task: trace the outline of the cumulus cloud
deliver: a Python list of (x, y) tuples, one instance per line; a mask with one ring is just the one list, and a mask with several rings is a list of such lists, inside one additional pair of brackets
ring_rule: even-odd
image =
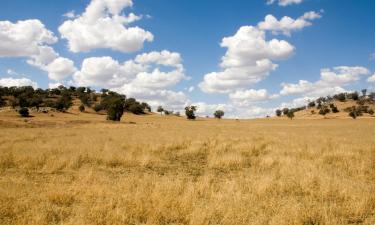
[(270, 31), (274, 34), (279, 34), (281, 33), (285, 35), (290, 36), (292, 31), (296, 31), (312, 25), (311, 21), (317, 19), (321, 18), (321, 14), (318, 13), (313, 11), (311, 11), (306, 13), (300, 17), (296, 19), (286, 16), (283, 17), (279, 20), (272, 15), (267, 15), (263, 21), (259, 23), (258, 24), (259, 29), (264, 30)]
[(375, 82), (375, 74), (371, 76), (366, 80), (369, 82)]
[(343, 66), (339, 66), (332, 69), (322, 69), (320, 75), (320, 79), (314, 83), (304, 80), (300, 80), (297, 84), (287, 83), (281, 83), (282, 89), (280, 92), (281, 95), (292, 95), (301, 94), (308, 99), (345, 92), (344, 87), (357, 81), (361, 79), (361, 77), (370, 73), (368, 69), (363, 67), (358, 66), (354, 67)]
[(258, 90), (251, 89), (247, 90), (240, 90), (229, 94), (229, 97), (232, 102), (235, 106), (242, 107), (247, 107), (253, 105), (254, 103), (263, 102), (276, 97), (278, 97), (274, 95), (270, 95), (267, 90), (263, 89)]
[(45, 28), (45, 26), (38, 20), (29, 20), (19, 21), (15, 23), (8, 21), (0, 21), (0, 57), (20, 57), (22, 56), (27, 57), (39, 55), (42, 48), (47, 45), (56, 43), (57, 39), (52, 32)]
[(268, 5), (273, 4), (273, 3), (278, 2), (278, 5), (282, 6), (286, 6), (294, 4), (298, 4), (302, 3), (303, 0), (266, 0), (266, 1)]
[(234, 36), (222, 38), (221, 47), (227, 48), (227, 52), (222, 58), (221, 65), (222, 71), (209, 73), (204, 76), (203, 81), (199, 85), (202, 91), (209, 93), (229, 93), (259, 82), (265, 78), (269, 73), (277, 68), (277, 65), (272, 62), (272, 60), (282, 60), (287, 58), (292, 55), (294, 51), (294, 47), (286, 41), (274, 39), (267, 42), (265, 32), (253, 26), (243, 26), (238, 30)]
[(121, 12), (126, 8), (131, 7), (133, 4), (132, 0), (92, 0), (85, 10), (81, 15), (75, 15), (74, 18), (65, 21), (58, 29), (63, 39), (67, 40), (70, 51), (75, 52), (87, 52), (93, 49), (102, 48), (107, 48), (122, 52), (133, 52), (139, 50), (143, 47), (144, 42), (149, 42), (153, 41), (153, 36), (150, 32), (136, 26), (132, 27), (128, 25), (142, 18), (132, 13), (131, 13), (126, 16)]
[(52, 32), (45, 28), (45, 26), (38, 20), (25, 20), (14, 23), (7, 21), (0, 21), (0, 57), (28, 57), (27, 63), (47, 72), (50, 79), (55, 80), (60, 80), (74, 73), (75, 69), (73, 61), (59, 56), (50, 45), (56, 43), (57, 39)]
[(27, 78), (15, 78), (10, 77), (6, 78), (0, 78), (0, 86), (7, 87), (18, 86), (31, 86), (35, 88), (39, 87), (38, 86), (37, 83)]
[(185, 75), (185, 71), (182, 63), (182, 59), (179, 53), (164, 50), (159, 52), (144, 53), (136, 56), (133, 60), (129, 60), (121, 63), (108, 56), (104, 57), (93, 57), (84, 59), (80, 70), (73, 75), (73, 83), (79, 86), (108, 87), (114, 90), (127, 95), (147, 102), (154, 107), (161, 105), (170, 107), (171, 109), (180, 108), (184, 106), (188, 99), (186, 95), (182, 92), (169, 90), (179, 82), (190, 77)]

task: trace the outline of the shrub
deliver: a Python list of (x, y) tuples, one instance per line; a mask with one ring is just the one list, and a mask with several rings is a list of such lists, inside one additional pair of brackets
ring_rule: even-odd
[(86, 111), (85, 110), (85, 107), (82, 103), (79, 107), (79, 111), (82, 112)]
[(72, 106), (72, 100), (71, 96), (67, 93), (64, 93), (57, 101), (55, 105), (55, 108), (58, 110), (63, 112), (68, 109)]
[(214, 117), (220, 119), (224, 116), (224, 111), (220, 110), (216, 110), (214, 113)]
[(21, 116), (24, 117), (29, 117), (29, 112), (28, 108), (24, 107), (23, 107), (18, 111)]
[(103, 108), (101, 104), (96, 104), (93, 109), (94, 109), (95, 112), (98, 112), (102, 110)]
[(282, 115), (282, 111), (279, 109), (278, 109), (276, 111), (275, 110), (276, 116), (280, 117)]
[(308, 107), (312, 108), (316, 106), (315, 101), (310, 102), (308, 103)]
[(190, 120), (194, 120), (196, 119), (195, 112), (197, 108), (195, 107), (197, 106), (189, 106), (185, 107), (185, 115), (188, 117), (186, 118)]
[(349, 111), (349, 116), (353, 118), (354, 119), (358, 118), (357, 117), (357, 115), (355, 111), (351, 111), (350, 113)]
[(281, 111), (283, 111), (283, 115), (287, 115), (289, 111), (289, 109), (287, 108), (285, 108)]
[(335, 95), (334, 98), (339, 101), (344, 102), (346, 99), (346, 94), (345, 93), (342, 93)]
[(374, 114), (374, 110), (373, 109), (369, 109), (368, 112), (371, 116)]
[(294, 111), (290, 110), (289, 110), (287, 114), (287, 117), (292, 120), (293, 119), (295, 115), (294, 116)]
[(164, 110), (162, 106), (158, 106), (157, 111), (158, 113), (159, 111), (161, 115), (163, 111), (164, 113)]
[(330, 109), (329, 108), (325, 106), (326, 107), (322, 107), (319, 111), (319, 114), (324, 116), (330, 112)]
[(120, 121), (124, 111), (124, 103), (123, 99), (117, 98), (119, 99), (115, 99), (108, 105), (107, 114), (107, 120), (118, 121)]
[(137, 115), (142, 114), (144, 113), (143, 108), (139, 103), (137, 104), (133, 104), (128, 107), (128, 111), (130, 111), (132, 113)]

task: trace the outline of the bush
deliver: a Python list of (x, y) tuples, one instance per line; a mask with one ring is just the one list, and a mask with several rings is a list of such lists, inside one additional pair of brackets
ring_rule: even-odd
[(64, 93), (57, 101), (55, 105), (55, 107), (58, 111), (62, 111), (63, 112), (70, 108), (72, 105), (72, 100), (71, 96), (67, 93)]
[(329, 113), (330, 113), (330, 109), (326, 106), (322, 106), (320, 110), (319, 109), (319, 114), (324, 116)]
[(351, 111), (350, 113), (349, 111), (349, 116), (353, 118), (354, 119), (358, 118), (357, 117), (357, 113), (355, 111)]
[(141, 106), (138, 102), (138, 104), (133, 104), (128, 107), (128, 111), (130, 111), (132, 113), (137, 115), (142, 114), (144, 113), (142, 105)]
[(107, 111), (107, 120), (118, 121), (120, 121), (124, 111), (124, 103), (123, 99), (117, 98), (119, 99), (115, 99), (110, 103), (109, 103)]
[(82, 103), (79, 107), (79, 111), (82, 112), (86, 111), (85, 110), (85, 107)]
[(160, 112), (161, 116), (164, 111), (164, 110), (162, 106), (158, 106), (157, 111), (158, 112)]
[(283, 114), (283, 115), (287, 115), (289, 111), (289, 109), (287, 108), (285, 108), (282, 110)]
[(195, 107), (197, 106), (189, 106), (185, 107), (185, 115), (188, 117), (186, 118), (190, 120), (194, 120), (196, 119), (195, 112), (197, 108)]
[(308, 103), (308, 107), (312, 108), (316, 106), (315, 101), (310, 102)]
[(282, 111), (279, 109), (278, 108), (275, 112), (277, 117), (280, 117), (282, 115)]
[(374, 110), (373, 109), (369, 109), (368, 112), (371, 116), (374, 114)]
[(287, 117), (292, 120), (293, 119), (295, 115), (294, 116), (294, 111), (290, 110), (289, 110), (287, 114)]
[(29, 112), (28, 108), (24, 107), (23, 107), (18, 111), (21, 116), (24, 117), (29, 117)]
[(103, 108), (101, 104), (96, 104), (93, 109), (94, 109), (95, 112), (98, 112), (102, 110)]
[(214, 113), (214, 117), (220, 119), (224, 116), (224, 111), (220, 110), (216, 110)]

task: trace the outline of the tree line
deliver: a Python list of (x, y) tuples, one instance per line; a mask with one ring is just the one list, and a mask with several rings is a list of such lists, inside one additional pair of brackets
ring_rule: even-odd
[[(374, 114), (374, 110), (370, 108), (368, 104), (375, 104), (375, 93), (373, 92), (367, 95), (367, 89), (363, 89), (360, 95), (357, 91), (349, 93), (341, 93), (333, 95), (334, 96), (321, 97), (313, 101), (311, 101), (305, 106), (294, 108), (290, 108), (276, 109), (275, 113), (277, 117), (281, 117), (282, 115), (286, 116), (291, 119), (295, 118), (294, 117), (294, 113), (302, 110), (311, 109), (311, 114), (315, 114), (317, 113), (324, 116), (330, 113), (337, 113), (341, 111), (338, 108), (334, 103), (335, 101), (344, 102), (351, 100), (355, 101), (357, 104), (357, 106), (348, 107), (342, 110), (348, 113), (349, 116), (355, 119), (359, 116), (361, 116), (365, 113), (372, 115)], [(314, 110), (317, 109), (317, 112)]]

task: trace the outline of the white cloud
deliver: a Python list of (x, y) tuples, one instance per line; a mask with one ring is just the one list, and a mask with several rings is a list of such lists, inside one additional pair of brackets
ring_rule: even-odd
[(286, 6), (294, 4), (298, 4), (302, 3), (303, 0), (266, 0), (269, 5), (274, 3), (277, 2), (278, 2), (278, 5), (282, 6)]
[(282, 89), (280, 92), (281, 95), (288, 95), (301, 94), (305, 97), (310, 98), (315, 98), (340, 93), (345, 91), (344, 87), (357, 81), (363, 76), (369, 74), (369, 70), (367, 68), (356, 66), (357, 67), (339, 66), (332, 69), (322, 69), (320, 79), (314, 83), (304, 80), (300, 80), (297, 84), (285, 83), (281, 83)]
[(124, 94), (130, 97), (134, 97), (142, 101), (145, 101), (154, 107), (162, 105), (171, 109), (182, 108), (188, 100), (187, 96), (182, 92), (173, 91), (169, 89), (181, 81), (188, 78), (185, 74), (180, 54), (175, 52), (170, 52), (165, 50), (160, 52), (153, 52), (137, 55), (134, 60), (129, 60), (121, 63), (109, 57), (94, 57), (83, 60), (81, 69), (74, 74), (72, 83), (81, 86), (107, 87)]
[(150, 32), (136, 26), (134, 27), (128, 27), (129, 24), (142, 18), (132, 13), (126, 16), (121, 13), (126, 8), (132, 6), (132, 0), (92, 0), (85, 10), (83, 14), (76, 16), (74, 19), (65, 21), (58, 29), (61, 34), (62, 38), (67, 39), (70, 51), (75, 52), (87, 52), (93, 49), (102, 48), (107, 48), (118, 51), (125, 52), (133, 52), (141, 49), (146, 41), (150, 42), (153, 41), (153, 36)]
[(195, 89), (195, 87), (193, 86), (189, 86), (191, 87), (187, 88), (187, 91), (190, 93), (194, 91)]
[(6, 87), (19, 86), (31, 86), (35, 88), (39, 87), (38, 86), (37, 83), (27, 78), (15, 78), (10, 77), (6, 78), (0, 78), (0, 86)]
[(52, 89), (57, 88), (62, 85), (64, 86), (64, 84), (59, 82), (55, 82), (57, 83), (50, 83), (48, 84), (48, 88)]
[(57, 39), (52, 32), (45, 28), (45, 26), (38, 20), (26, 20), (22, 21), (18, 21), (17, 23), (13, 23), (9, 21), (0, 21), (0, 57), (28, 57), (32, 56), (39, 55), (42, 48), (46, 45), (56, 43)]
[(232, 102), (235, 106), (242, 107), (246, 107), (258, 102), (263, 102), (268, 100), (272, 98), (272, 96), (264, 89), (257, 90), (251, 89), (247, 90), (242, 90), (234, 92), (229, 94), (229, 97)]
[(56, 43), (57, 39), (52, 32), (45, 28), (45, 26), (38, 20), (26, 20), (13, 23), (7, 21), (0, 21), (0, 57), (28, 57), (27, 63), (47, 72), (50, 79), (56, 80), (60, 80), (74, 73), (75, 69), (73, 61), (59, 56), (59, 54), (55, 52), (53, 48), (47, 45)]
[(274, 39), (267, 41), (265, 36), (265, 32), (253, 26), (242, 26), (234, 36), (223, 38), (221, 45), (221, 47), (226, 47), (227, 51), (220, 64), (222, 71), (209, 73), (204, 76), (204, 80), (199, 85), (202, 91), (209, 93), (228, 93), (248, 86), (259, 82), (265, 78), (269, 73), (277, 68), (277, 65), (272, 62), (272, 60), (280, 60), (285, 59), (292, 55), (294, 51), (294, 47), (286, 41)]
[(267, 15), (263, 21), (259, 23), (258, 24), (259, 29), (263, 30), (270, 31), (274, 34), (279, 34), (281, 33), (285, 35), (290, 36), (291, 32), (303, 29), (305, 27), (310, 26), (312, 25), (311, 21), (322, 17), (321, 16), (320, 14), (313, 11), (311, 11), (306, 13), (302, 16), (296, 19), (286, 16), (283, 17), (279, 20), (272, 15)]
[(67, 18), (71, 19), (76, 17), (75, 12), (73, 9), (72, 11), (70, 11), (64, 14), (63, 16)]
[(371, 76), (366, 80), (369, 82), (375, 82), (375, 74)]

